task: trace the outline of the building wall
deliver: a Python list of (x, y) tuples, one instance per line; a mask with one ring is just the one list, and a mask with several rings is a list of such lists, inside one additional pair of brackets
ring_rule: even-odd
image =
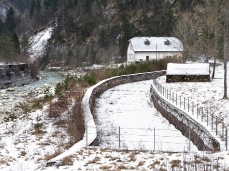
[(172, 57), (182, 57), (182, 52), (178, 51), (177, 53), (177, 51), (173, 52), (175, 51), (170, 52), (152, 51), (145, 52), (143, 51), (139, 52), (135, 52), (133, 49), (131, 44), (129, 44), (127, 52), (127, 65), (136, 63), (137, 62), (143, 62), (148, 60), (146, 59), (153, 60), (157, 60), (165, 58), (169, 56)]

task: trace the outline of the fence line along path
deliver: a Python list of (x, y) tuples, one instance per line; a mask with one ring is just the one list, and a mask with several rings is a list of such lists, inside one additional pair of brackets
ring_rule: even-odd
[[(215, 104), (211, 103), (210, 99), (213, 98), (213, 99), (217, 98), (218, 94), (207, 95), (207, 98), (206, 95), (200, 96), (202, 95), (201, 91), (205, 92), (206, 91), (217, 92), (217, 90), (209, 90), (209, 83), (201, 82), (203, 83), (171, 83), (165, 84), (165, 77), (163, 76), (154, 81), (155, 88), (158, 90), (159, 94), (169, 102), (175, 106), (186, 112), (186, 113), (202, 125), (218, 140), (221, 145), (221, 150), (228, 150), (228, 120), (225, 121), (221, 111), (219, 114), (219, 108), (217, 108), (217, 103)], [(200, 90), (197, 89), (200, 87), (205, 87)], [(195, 91), (200, 93), (199, 94), (193, 93)], [(195, 97), (194, 96), (196, 95), (198, 99), (197, 101)], [(189, 92), (193, 95), (188, 95)], [(217, 89), (217, 87), (214, 88)]]

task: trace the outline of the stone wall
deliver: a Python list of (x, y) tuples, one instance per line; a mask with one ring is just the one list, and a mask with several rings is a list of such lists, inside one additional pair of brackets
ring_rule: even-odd
[(3, 65), (0, 65), (0, 88), (5, 88), (10, 87), (19, 86), (31, 83), (32, 81), (32, 80), (29, 69), (28, 68), (27, 64), (7, 64)]

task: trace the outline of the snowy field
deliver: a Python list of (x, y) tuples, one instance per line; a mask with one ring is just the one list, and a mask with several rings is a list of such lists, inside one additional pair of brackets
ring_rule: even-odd
[[(122, 150), (112, 150), (108, 148), (88, 149), (82, 149), (69, 156), (65, 157), (60, 164), (60, 166), (47, 166), (47, 161), (51, 159), (53, 153), (59, 150), (63, 143), (67, 142), (67, 137), (63, 138), (64, 132), (61, 137), (56, 136), (56, 132), (60, 132), (61, 130), (57, 130), (50, 120), (47, 119), (47, 106), (42, 110), (35, 111), (24, 116), (14, 122), (5, 123), (0, 125), (0, 146), (1, 150), (0, 157), (0, 170), (9, 171), (19, 170), (20, 171), (45, 170), (49, 171), (60, 170), (94, 170), (174, 170), (179, 171), (185, 168), (189, 171), (196, 170), (215, 170), (222, 171), (229, 170), (229, 151), (224, 151), (215, 153), (195, 151), (193, 146), (190, 153), (181, 152), (177, 153), (169, 152), (150, 151), (146, 152), (142, 151), (134, 151), (130, 150), (140, 148), (143, 150), (149, 148), (153, 148), (152, 146), (144, 145), (141, 138), (134, 136), (138, 145), (129, 144), (129, 134), (143, 134), (138, 130), (143, 127), (145, 133), (152, 135), (152, 129), (162, 127), (168, 130), (173, 129), (173, 126), (168, 124), (153, 107), (148, 95), (148, 81), (134, 83), (118, 86), (104, 93), (97, 101), (98, 108), (96, 108), (97, 117), (96, 121), (100, 128), (121, 127), (121, 131), (127, 128), (135, 128), (134, 132), (130, 132), (126, 130), (122, 132), (121, 143)], [(161, 76), (158, 80), (163, 84), (173, 89), (182, 94), (192, 97), (197, 96), (200, 103), (214, 105), (218, 114), (225, 116), (225, 121), (227, 120), (228, 106), (228, 100), (222, 100), (223, 86), (223, 66), (218, 66), (216, 74), (216, 79), (209, 83), (178, 83), (166, 84), (162, 82), (166, 79)], [(116, 134), (113, 135), (104, 133), (100, 135), (101, 146), (115, 147), (117, 145)], [(43, 134), (35, 134), (33, 125), (38, 115), (44, 121)], [(181, 149), (187, 148), (183, 144), (187, 144), (187, 140), (181, 136), (179, 142), (182, 142)], [(172, 150), (177, 150), (179, 147), (168, 145), (163, 145), (163, 147), (167, 147)], [(161, 146), (156, 145), (156, 150), (160, 150)], [(194, 94), (189, 95), (191, 89)], [(208, 100), (203, 103), (201, 100)], [(176, 135), (180, 134), (176, 131)], [(111, 142), (107, 143), (108, 139)]]

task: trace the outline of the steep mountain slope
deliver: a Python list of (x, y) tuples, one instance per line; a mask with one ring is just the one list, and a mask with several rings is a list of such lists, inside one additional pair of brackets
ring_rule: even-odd
[(129, 38), (136, 36), (171, 36), (172, 34), (175, 22), (181, 11), (188, 10), (201, 1), (189, 0), (167, 0), (163, 1), (159, 0), (67, 0), (63, 1), (59, 0), (2, 0), (0, 3), (0, 17), (3, 22), (7, 17), (7, 11), (10, 7), (14, 10), (15, 26), (15, 31), (20, 35), (26, 34), (29, 37), (35, 33), (49, 26), (53, 27), (53, 33), (47, 47), (47, 51), (40, 61), (42, 66), (53, 65), (57, 66), (68, 65), (73, 67), (95, 63), (108, 63), (112, 61), (125, 61), (126, 50)]

